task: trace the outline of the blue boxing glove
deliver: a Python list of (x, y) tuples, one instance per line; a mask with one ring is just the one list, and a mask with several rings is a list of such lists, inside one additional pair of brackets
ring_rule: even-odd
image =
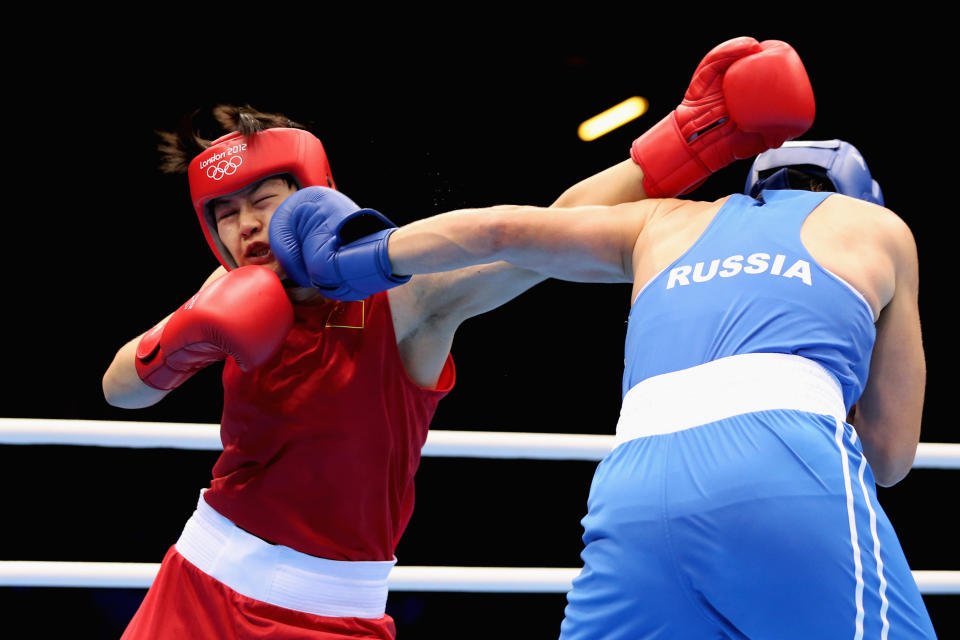
[(396, 225), (374, 209), (360, 209), (350, 198), (335, 190), (323, 187), (306, 187), (287, 197), (274, 212), (270, 222), (269, 235), (271, 249), (286, 273), (301, 286), (317, 288), (325, 297), (340, 300), (361, 300), (373, 294), (407, 282), (411, 276), (393, 276), (387, 250), (389, 236), (396, 230)]

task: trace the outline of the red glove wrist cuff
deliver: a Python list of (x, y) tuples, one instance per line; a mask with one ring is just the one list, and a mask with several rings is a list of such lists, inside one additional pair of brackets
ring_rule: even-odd
[(159, 390), (169, 390), (175, 388), (193, 375), (194, 371), (178, 371), (171, 368), (167, 365), (160, 346), (160, 342), (164, 326), (157, 326), (152, 329), (141, 338), (136, 351), (135, 364), (137, 373), (141, 380), (149, 386)]
[(644, 173), (643, 183), (646, 194), (650, 197), (672, 197), (688, 192), (701, 183), (711, 174), (710, 170), (700, 162), (682, 136), (676, 121), (676, 112), (674, 110), (633, 142), (631, 149), (631, 159), (640, 166)]

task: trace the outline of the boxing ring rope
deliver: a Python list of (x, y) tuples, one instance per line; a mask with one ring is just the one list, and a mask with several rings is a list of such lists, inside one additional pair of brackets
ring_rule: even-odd
[[(205, 450), (221, 450), (218, 424), (205, 424), (11, 418), (0, 418), (0, 445), (64, 445)], [(601, 435), (431, 430), (422, 452), (423, 456), (600, 461), (614, 446), (614, 437)], [(567, 593), (580, 568), (561, 568), (397, 566), (389, 577), (389, 588), (394, 591), (480, 592), (491, 593)], [(159, 563), (4, 561), (0, 561), (0, 587), (149, 588), (159, 569)], [(913, 468), (960, 469), (960, 443), (920, 443)], [(960, 571), (912, 571), (922, 594), (960, 594)]]
[[(7, 418), (0, 418), (0, 444), (41, 445), (64, 445), (205, 450), (222, 450), (218, 425), (214, 424)], [(422, 456), (446, 457), (570, 460), (599, 461), (614, 447), (614, 436), (602, 435), (430, 430)], [(960, 469), (960, 444), (946, 443), (919, 443), (913, 468)]]
[[(572, 582), (581, 569), (574, 568), (459, 567), (426, 566), (398, 566), (393, 569), (389, 578), (390, 591), (514, 593), (567, 593), (572, 586)], [(62, 562), (0, 561), (0, 586), (112, 588), (148, 588), (159, 570), (160, 563)], [(922, 594), (960, 594), (960, 571), (912, 571)]]

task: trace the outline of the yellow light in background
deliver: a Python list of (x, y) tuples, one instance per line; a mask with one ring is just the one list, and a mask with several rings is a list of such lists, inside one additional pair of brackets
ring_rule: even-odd
[(594, 140), (627, 123), (640, 116), (647, 111), (648, 101), (644, 98), (636, 96), (630, 98), (611, 108), (583, 122), (578, 129), (578, 135), (581, 140), (588, 141)]

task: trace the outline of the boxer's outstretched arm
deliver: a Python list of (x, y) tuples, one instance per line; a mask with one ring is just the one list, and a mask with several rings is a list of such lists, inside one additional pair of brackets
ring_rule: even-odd
[(566, 209), (513, 206), (458, 210), (411, 223), (393, 233), (389, 241), (389, 257), (394, 273), (407, 275), (451, 271), (471, 266), (503, 261), (546, 277), (585, 282), (632, 282), (632, 252), (638, 236), (655, 202), (650, 200), (608, 207), (581, 207)]

